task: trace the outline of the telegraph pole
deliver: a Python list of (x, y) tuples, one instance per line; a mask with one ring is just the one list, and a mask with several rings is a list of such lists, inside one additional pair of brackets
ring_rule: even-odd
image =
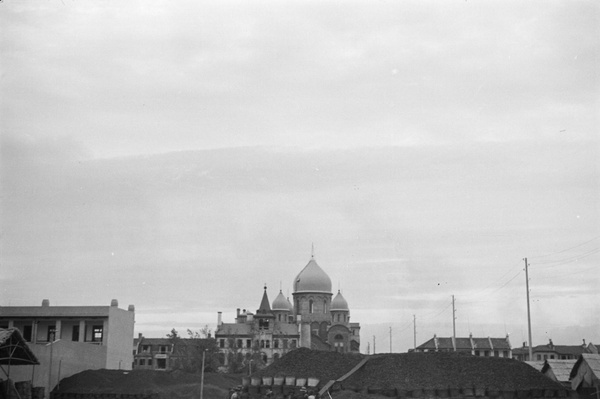
[(455, 322), (456, 318), (455, 313), (455, 299), (453, 294), (452, 296), (452, 301), (453, 319), (453, 337), (454, 343), (456, 340), (456, 333)]
[(373, 337), (373, 354), (377, 353), (376, 352), (376, 339), (374, 335)]
[(413, 324), (414, 346), (415, 351), (416, 349), (416, 315), (413, 315)]
[(390, 346), (390, 353), (392, 353), (392, 328), (390, 325), (389, 330)]
[(531, 326), (530, 307), (529, 286), (528, 269), (528, 265), (527, 258), (524, 258), (525, 265), (526, 285), (527, 310), (528, 328), (528, 336), (529, 340), (528, 344), (529, 350), (529, 360), (531, 361), (533, 360), (532, 351), (532, 339)]

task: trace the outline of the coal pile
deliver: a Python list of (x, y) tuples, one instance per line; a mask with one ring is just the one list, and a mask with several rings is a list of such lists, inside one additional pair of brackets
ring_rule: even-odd
[[(133, 370), (129, 371), (101, 369), (103, 370), (87, 370), (61, 380), (59, 386), (54, 389), (53, 394), (78, 394), (82, 395), (93, 394), (143, 395), (147, 396), (151, 395), (155, 398), (194, 398), (199, 396), (201, 385), (201, 375), (176, 371)], [(229, 387), (239, 384), (240, 375), (226, 375), (214, 373), (206, 373), (204, 380), (205, 396), (208, 390), (220, 395), (226, 393)]]
[(316, 378), (320, 380), (322, 384), (330, 380), (338, 379), (349, 371), (362, 360), (363, 356), (358, 354), (344, 354), (336, 352), (320, 351), (312, 350), (305, 348), (300, 348), (288, 353), (267, 367), (253, 374), (252, 377), (287, 377), (292, 376), (298, 378)]

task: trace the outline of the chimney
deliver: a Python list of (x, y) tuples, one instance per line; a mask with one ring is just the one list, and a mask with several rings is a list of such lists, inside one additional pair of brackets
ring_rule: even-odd
[(112, 299), (111, 302), (110, 306), (113, 307), (118, 307), (118, 300), (116, 299)]
[(133, 304), (129, 304), (131, 305), (128, 305), (128, 311), (131, 312), (135, 312), (135, 306)]
[(237, 317), (241, 316), (240, 315), (240, 308), (237, 308), (236, 313), (237, 313)]
[(584, 338), (583, 341), (583, 345), (581, 346), (585, 347), (586, 346), (586, 342)]
[(141, 340), (143, 336), (142, 337), (142, 333), (138, 333), (138, 339)]
[(220, 310), (218, 313), (218, 320), (217, 325), (220, 326), (221, 326), (222, 322), (222, 313)]
[(549, 338), (549, 342), (548, 347), (553, 348), (554, 346), (551, 338), (550, 340)]
[(41, 306), (44, 307), (49, 307), (50, 305), (49, 299), (43, 299), (42, 304)]

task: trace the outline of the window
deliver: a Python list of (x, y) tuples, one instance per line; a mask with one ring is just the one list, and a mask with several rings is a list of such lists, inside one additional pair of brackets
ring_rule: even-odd
[(220, 348), (224, 348), (225, 346), (225, 339), (219, 339), (219, 346)]
[(266, 348), (270, 348), (270, 340), (266, 340), (265, 342), (265, 346)]
[(542, 360), (541, 355), (537, 354), (539, 355), (536, 355), (536, 357), (538, 361), (541, 360)]
[(296, 348), (297, 343), (296, 340), (297, 339), (292, 339), (290, 342), (290, 348)]
[(30, 325), (25, 325), (24, 328), (23, 333), (23, 337), (25, 341), (31, 342), (32, 338), (32, 326)]
[(494, 352), (494, 356), (497, 357), (499, 357), (499, 351), (495, 350)]
[(48, 342), (52, 342), (56, 340), (56, 326), (54, 325), (49, 325), (48, 327), (47, 336), (47, 340)]
[(309, 301), (309, 313), (311, 313), (312, 314), (314, 310), (314, 304), (312, 299), (310, 300)]
[(484, 350), (484, 356), (487, 357), (490, 355), (490, 352), (486, 350), (485, 352)]
[(79, 325), (74, 325), (72, 331), (72, 341), (77, 342), (79, 341), (79, 336), (80, 330)]
[(156, 369), (166, 370), (166, 359), (155, 359), (157, 360), (156, 365)]
[(265, 319), (259, 319), (259, 329), (269, 329), (269, 321)]
[(144, 353), (149, 353), (150, 351), (150, 345), (142, 345), (142, 348), (141, 352)]
[(509, 356), (509, 355), (508, 351), (503, 351), (503, 357), (508, 358)]
[(103, 326), (99, 325), (95, 325), (97, 326), (93, 326), (92, 335), (92, 342), (102, 342), (103, 340)]
[(152, 366), (153, 362), (152, 359), (148, 359), (147, 362), (148, 366)]
[(273, 343), (273, 347), (277, 349), (278, 347), (279, 349), (279, 339), (274, 339)]
[(556, 356), (552, 355), (551, 354), (550, 359), (554, 359), (555, 357)]
[(237, 339), (236, 344), (237, 348), (241, 348), (243, 347), (243, 343), (242, 339)]
[(328, 301), (324, 300), (323, 307), (323, 313), (327, 313), (327, 302)]
[(250, 339), (246, 339), (246, 348), (251, 348), (252, 344), (252, 340)]
[(162, 353), (167, 353), (168, 351), (168, 346), (164, 345), (160, 345), (162, 346), (159, 346), (159, 352)]
[(142, 359), (144, 358), (140, 359), (139, 360), (139, 365), (141, 366), (145, 366), (146, 364), (146, 359)]

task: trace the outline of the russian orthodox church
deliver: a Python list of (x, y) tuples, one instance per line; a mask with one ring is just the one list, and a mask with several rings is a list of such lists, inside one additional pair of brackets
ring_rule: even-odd
[(350, 312), (348, 304), (340, 291), (333, 297), (331, 279), (317, 263), (313, 253), (308, 263), (299, 273), (293, 281), (293, 304), (280, 290), (272, 304), (269, 302), (266, 285), (259, 306), (255, 313), (237, 308), (235, 323), (223, 323), (219, 311), (217, 328), (215, 334), (222, 360), (222, 364), (227, 365), (234, 360), (239, 364), (248, 362), (254, 354), (259, 353), (263, 362), (269, 364), (291, 350), (301, 347), (319, 350), (358, 353), (360, 349), (360, 323), (350, 323)]

